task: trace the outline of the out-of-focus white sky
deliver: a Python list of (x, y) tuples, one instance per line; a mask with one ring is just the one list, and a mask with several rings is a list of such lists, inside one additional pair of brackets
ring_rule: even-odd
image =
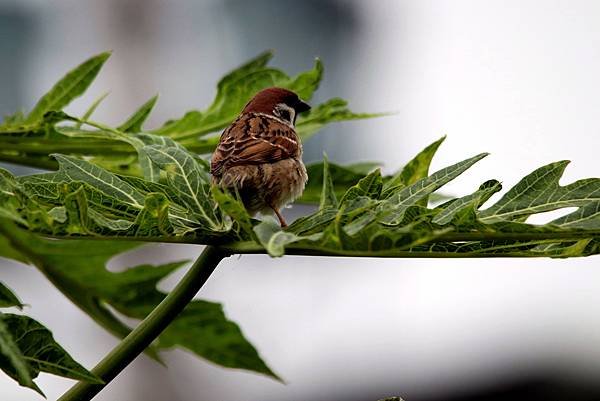
[[(15, 96), (1, 100), (11, 110), (30, 107), (64, 72), (92, 54), (111, 48), (115, 51), (88, 94), (71, 108), (80, 113), (99, 93), (112, 92), (96, 114), (98, 120), (117, 123), (156, 92), (162, 94), (150, 126), (208, 104), (221, 74), (268, 47), (277, 50), (274, 63), (295, 73), (311, 66), (313, 56), (322, 56), (326, 66), (325, 82), (317, 99), (345, 96), (358, 111), (398, 111), (393, 117), (338, 124), (306, 146), (310, 158), (318, 157), (324, 149), (335, 161), (378, 160), (389, 173), (434, 139), (449, 135), (434, 162), (434, 170), (486, 150), (493, 153), (447, 187), (447, 194), (469, 193), (486, 179), (497, 178), (508, 188), (522, 176), (547, 162), (573, 159), (562, 182), (599, 175), (600, 121), (600, 3), (592, 1), (349, 1), (326, 2), (160, 1), (0, 1), (0, 15), (4, 23), (0, 45), (12, 50), (3, 58), (20, 60), (12, 76), (0, 80)], [(165, 354), (168, 370), (142, 356), (96, 398), (100, 400), (279, 400), (375, 399), (394, 393), (413, 400), (474, 385), (543, 372), (582, 378), (595, 378), (600, 372), (600, 322), (598, 315), (600, 276), (597, 257), (566, 260), (380, 260), (370, 259), (245, 256), (226, 260), (198, 296), (223, 303), (228, 317), (237, 322), (270, 366), (287, 381), (287, 386), (250, 373), (223, 369), (180, 351)], [(31, 307), (26, 311), (52, 329), (60, 343), (89, 368), (118, 342), (70, 304), (33, 269), (2, 261), (3, 278)], [(137, 254), (144, 263), (196, 257), (198, 247), (161, 245)], [(0, 400), (31, 400), (37, 396), (0, 374)], [(38, 383), (52, 400), (71, 385), (69, 381), (42, 374)], [(172, 287), (177, 276), (162, 284)]]

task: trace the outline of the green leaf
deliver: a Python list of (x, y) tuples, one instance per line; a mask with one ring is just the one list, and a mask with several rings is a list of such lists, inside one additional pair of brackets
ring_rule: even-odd
[[(174, 230), (169, 218), (169, 200), (163, 193), (150, 193), (145, 198), (145, 203), (144, 208), (138, 215), (135, 222), (136, 227), (135, 236), (146, 236), (153, 237), (168, 236), (172, 234)], [(129, 226), (122, 228), (127, 230)]]
[(296, 130), (302, 141), (305, 142), (326, 125), (332, 122), (372, 118), (387, 115), (384, 113), (353, 113), (347, 106), (347, 101), (339, 98), (334, 98), (312, 108), (310, 111), (299, 116), (296, 125)]
[(312, 98), (313, 93), (317, 90), (323, 75), (323, 66), (321, 60), (317, 58), (315, 61), (315, 65), (313, 69), (307, 71), (299, 74), (292, 82), (287, 85), (287, 89), (288, 89), (296, 93), (299, 97), (301, 99), (308, 101)]
[[(301, 73), (295, 77), (290, 77), (280, 70), (267, 67), (268, 60), (272, 57), (272, 53), (263, 53), (253, 60), (228, 74), (218, 82), (216, 98), (207, 109), (202, 111), (191, 111), (187, 113), (180, 119), (167, 122), (163, 127), (152, 132), (158, 135), (167, 135), (180, 141), (191, 149), (201, 141), (200, 137), (209, 133), (215, 132), (226, 127), (236, 118), (247, 103), (257, 92), (268, 87), (274, 86), (286, 88), (295, 91), (302, 99), (309, 100), (318, 87), (323, 74), (323, 64), (317, 59), (312, 69)], [(297, 131), (304, 141), (322, 127), (331, 122), (379, 116), (379, 114), (353, 113), (347, 107), (347, 103), (341, 99), (333, 99), (321, 105), (315, 106), (311, 112), (299, 117), (297, 125)], [(210, 142), (209, 151), (216, 147), (216, 142)]]
[(337, 208), (338, 204), (334, 189), (333, 184), (332, 178), (329, 171), (329, 165), (327, 157), (325, 155), (323, 162), (323, 176), (321, 197), (320, 201), (319, 210), (323, 210), (329, 208)]
[(43, 395), (42, 391), (32, 380), (33, 373), (27, 362), (16, 341), (12, 331), (6, 322), (4, 313), (0, 313), (0, 369), (19, 383), (21, 386), (28, 387)]
[[(131, 330), (110, 308), (129, 318), (142, 319), (164, 299), (165, 294), (156, 288), (158, 283), (185, 262), (175, 262), (157, 266), (139, 265), (117, 273), (106, 270), (106, 263), (116, 255), (140, 245), (125, 241), (47, 240), (15, 227), (12, 223), (0, 220), (0, 235), (10, 239), (11, 244), (30, 259), (67, 297), (99, 324), (116, 336), (125, 337)], [(255, 349), (245, 338), (236, 324), (226, 319), (220, 304), (203, 301), (193, 301), (159, 338), (157, 343), (150, 350), (150, 355), (157, 358), (157, 350), (179, 346), (185, 348), (204, 358), (223, 366), (251, 370), (277, 378), (260, 357)]]
[[(40, 166), (52, 166), (48, 150), (66, 150), (66, 156), (57, 156), (59, 171), (51, 174), (17, 179), (0, 173), (0, 215), (29, 230), (55, 236), (70, 235), (104, 237), (121, 237), (218, 244), (242, 242), (241, 249), (263, 249), (266, 243), (272, 254), (280, 254), (287, 245), (297, 251), (307, 246), (311, 252), (367, 251), (424, 253), (445, 250), (450, 253), (553, 256), (595, 253), (598, 249), (597, 179), (583, 180), (565, 187), (558, 186), (562, 166), (546, 166), (527, 178), (489, 210), (480, 210), (481, 204), (499, 188), (498, 181), (491, 180), (474, 193), (450, 201), (433, 209), (427, 209), (427, 202), (435, 191), (460, 174), (479, 158), (474, 158), (427, 176), (431, 161), (443, 138), (427, 147), (393, 177), (383, 177), (373, 164), (340, 167), (328, 161), (308, 168), (310, 178), (303, 200), (319, 201), (319, 210), (294, 222), (288, 230), (257, 238), (254, 229), (256, 224), (233, 195), (211, 190), (208, 163), (193, 152), (209, 153), (218, 142), (218, 137), (205, 135), (227, 126), (256, 91), (271, 85), (288, 87), (308, 99), (317, 88), (324, 72), (318, 59), (313, 68), (293, 77), (267, 65), (272, 54), (265, 53), (227, 75), (218, 84), (215, 100), (206, 110), (189, 112), (182, 119), (170, 121), (153, 134), (122, 131), (138, 131), (153, 102), (148, 103), (133, 115), (131, 122), (116, 129), (93, 121), (83, 121), (58, 110), (48, 110), (42, 118), (28, 124), (17, 114), (1, 129), (0, 158)], [(343, 99), (331, 99), (298, 119), (297, 129), (304, 139), (328, 122), (374, 116), (352, 113)], [(535, 226), (523, 222), (532, 214), (563, 207), (578, 207), (577, 211), (545, 225)], [(29, 259), (23, 255), (0, 242), (0, 254)], [(144, 175), (143, 179), (122, 175)]]
[(457, 177), (481, 159), (489, 154), (483, 153), (438, 171), (428, 177), (421, 179), (415, 183), (392, 194), (382, 205), (382, 209), (385, 215), (380, 221), (385, 224), (395, 225), (400, 223), (406, 210), (413, 205), (417, 205), (419, 201)]
[[(342, 166), (328, 161), (328, 169), (333, 185), (334, 190), (337, 198), (341, 198), (348, 188), (356, 184), (362, 178), (377, 167), (378, 163), (360, 163)], [(301, 198), (296, 202), (311, 203), (320, 203), (322, 193), (324, 177), (324, 162), (320, 162), (307, 165), (307, 173), (309, 178)]]
[[(477, 156), (441, 170), (408, 186), (395, 185), (385, 190), (389, 177), (382, 177), (379, 170), (372, 171), (349, 188), (338, 203), (327, 202), (313, 214), (300, 218), (284, 231), (263, 225), (258, 228), (236, 197), (217, 190), (211, 191), (207, 163), (187, 151), (168, 138), (143, 134), (139, 139), (151, 144), (143, 147), (157, 153), (152, 161), (166, 180), (163, 184), (132, 177), (120, 177), (77, 160), (61, 167), (58, 172), (14, 179), (7, 173), (0, 175), (0, 194), (5, 200), (2, 210), (12, 220), (34, 231), (52, 235), (91, 235), (103, 237), (126, 236), (130, 238), (225, 245), (237, 249), (236, 241), (240, 241), (240, 252), (267, 250), (272, 255), (280, 257), (288, 247), (297, 252), (370, 255), (388, 255), (535, 256), (568, 257), (595, 254), (600, 248), (595, 240), (594, 223), (595, 197), (583, 202), (576, 216), (593, 217), (586, 232), (553, 224), (541, 226), (525, 225), (522, 218), (492, 222), (482, 220), (479, 207), (500, 188), (498, 181), (490, 180), (474, 193), (445, 203), (433, 209), (424, 208), (422, 200), (460, 174), (484, 155)], [(317, 173), (322, 177), (319, 199), (331, 199), (334, 176), (351, 183), (371, 168), (371, 163), (342, 168), (324, 161), (328, 165)], [(133, 188), (139, 199), (136, 204), (126, 197), (117, 198), (111, 192), (114, 185), (130, 194)], [(199, 203), (205, 215), (193, 210)], [(90, 175), (102, 178), (93, 180)]]
[(55, 341), (50, 331), (37, 321), (26, 316), (0, 313), (0, 369), (24, 386), (29, 387), (44, 395), (31, 379), (37, 377), (40, 371), (68, 378), (96, 383), (103, 383), (99, 378), (78, 363)]
[(440, 207), (442, 209), (440, 213), (435, 216), (432, 221), (434, 224), (444, 225), (449, 223), (464, 212), (471, 212), (476, 210), (494, 194), (500, 191), (502, 188), (501, 184), (496, 180), (489, 180), (482, 184), (477, 191), (472, 194), (456, 199), (450, 201)]
[(83, 123), (88, 120), (95, 111), (100, 104), (109, 94), (109, 92), (106, 92), (100, 96), (92, 103), (88, 109), (81, 118), (81, 121), (76, 124), (75, 128), (80, 128)]
[(62, 173), (69, 179), (73, 181), (80, 181), (88, 183), (101, 191), (107, 195), (141, 209), (144, 202), (144, 196), (133, 187), (113, 174), (93, 164), (80, 159), (68, 156), (55, 154), (57, 155), (53, 155), (58, 162)]
[(267, 219), (253, 228), (260, 242), (272, 257), (280, 257), (284, 255), (285, 246), (292, 243), (302, 240), (303, 238), (290, 232), (282, 231), (280, 226), (274, 221), (270, 219)]
[[(198, 300), (191, 302), (167, 329), (159, 337), (157, 347), (162, 350), (178, 346), (187, 349), (204, 358), (222, 366), (250, 370), (278, 378), (262, 360), (255, 349), (244, 337), (238, 326), (225, 318), (221, 304)], [(181, 266), (180, 262), (155, 267), (146, 265), (133, 267), (121, 273), (95, 272), (97, 279), (93, 290), (120, 313), (133, 318), (142, 319), (148, 315), (154, 307), (162, 301), (165, 295), (156, 289), (157, 283), (174, 270)]]
[[(26, 226), (27, 222), (19, 215), (20, 202), (18, 200), (18, 185), (14, 176), (6, 170), (0, 168), (0, 218), (7, 218)], [(0, 242), (0, 256), (4, 256), (3, 247)]]
[(214, 185), (211, 188), (212, 194), (219, 207), (239, 225), (240, 234), (242, 238), (253, 238), (253, 226), (251, 217), (241, 201)]
[(0, 308), (11, 307), (17, 307), (22, 310), (23, 305), (18, 298), (5, 284), (0, 281)]
[[(383, 192), (391, 195), (397, 188), (405, 187), (413, 184), (419, 180), (428, 176), (429, 172), (429, 168), (434, 155), (446, 137), (444, 136), (428, 146), (418, 154), (410, 161), (397, 173), (393, 175), (390, 179), (386, 181)], [(423, 200), (426, 202), (421, 202), (421, 205), (426, 206), (427, 204), (426, 199)]]
[(142, 126), (148, 117), (155, 105), (158, 98), (158, 94), (145, 103), (133, 114), (122, 124), (116, 129), (124, 132), (138, 132), (142, 131)]
[(103, 52), (89, 59), (74, 69), (69, 72), (50, 89), (38, 102), (25, 120), (25, 123), (31, 123), (40, 120), (47, 111), (60, 111), (73, 100), (83, 94), (88, 87), (93, 81), (103, 65), (110, 56), (110, 52)]
[(383, 186), (383, 180), (380, 169), (377, 169), (372, 172), (363, 178), (355, 185), (348, 189), (340, 201), (341, 204), (345, 204), (360, 197), (365, 197), (373, 199), (379, 199)]
[[(63, 118), (80, 123), (83, 123), (99, 129), (95, 131), (83, 131), (78, 129), (62, 128), (58, 128), (57, 131), (66, 136), (79, 138), (83, 137), (87, 138), (123, 142), (132, 146), (137, 153), (139, 166), (145, 178), (156, 183), (159, 178), (157, 170), (152, 162), (146, 152), (145, 146), (149, 144), (159, 144), (165, 146), (180, 146), (168, 138), (162, 138), (147, 134), (129, 134), (97, 122), (89, 121), (82, 121), (74, 117), (69, 116), (61, 112)], [(116, 166), (120, 173), (124, 173), (123, 168), (128, 170), (132, 169), (131, 165), (135, 160), (130, 157), (124, 161), (122, 156), (116, 155), (117, 164)], [(96, 157), (95, 161), (105, 165), (109, 168), (113, 166), (115, 155), (109, 154), (108, 156), (104, 156), (104, 160)]]
[[(153, 237), (157, 235), (186, 234), (192, 233), (199, 238), (218, 237), (223, 235), (231, 228), (223, 220), (223, 216), (215, 210), (215, 203), (209, 194), (193, 193), (195, 198), (206, 207), (206, 213), (212, 216), (217, 229), (213, 230), (206, 220), (197, 217), (202, 215), (189, 212), (184, 193), (178, 190), (177, 181), (175, 186), (167, 186), (133, 177), (124, 179), (89, 162), (69, 156), (57, 155), (56, 158), (59, 162), (59, 172), (20, 177), (18, 183), (22, 187), (18, 190), (23, 193), (20, 204), (13, 195), (9, 200), (15, 204), (14, 210), (6, 212), (20, 218), (20, 214), (25, 214), (20, 222), (25, 222), (32, 211), (41, 215), (40, 222), (36, 224), (36, 231), (54, 235), (58, 234), (129, 235), (140, 237)], [(155, 149), (171, 149), (175, 154), (184, 158), (186, 163), (194, 163), (198, 169), (198, 173), (203, 175), (202, 180), (207, 180), (206, 165), (195, 160), (193, 156), (177, 146), (167, 144), (165, 148), (156, 145)], [(209, 184), (201, 184), (208, 189)], [(171, 173), (164, 172), (168, 178)], [(29, 203), (25, 208), (24, 202)]]
[[(74, 240), (52, 241), (42, 239), (35, 235), (19, 229), (5, 221), (0, 220), (0, 234), (10, 242), (11, 246), (31, 260), (34, 265), (44, 273), (57, 288), (75, 304), (99, 324), (114, 335), (124, 337), (130, 332), (129, 328), (123, 323), (107, 308), (100, 301), (92, 292), (88, 292), (88, 284), (93, 283), (96, 276), (87, 272), (103, 269), (109, 259), (118, 254), (134, 248), (140, 245), (133, 242), (115, 241), (107, 241), (99, 243), (82, 240)], [(80, 278), (76, 281), (69, 280), (69, 273), (75, 274)], [(86, 283), (85, 278), (92, 280)]]
[(520, 220), (534, 214), (569, 207), (579, 207), (576, 211), (553, 221), (552, 224), (566, 228), (574, 228), (589, 229), (598, 228), (600, 224), (600, 179), (594, 178), (580, 180), (565, 186), (560, 186), (559, 182), (569, 161), (559, 161), (537, 169), (525, 177), (511, 189), (496, 203), (479, 214), (481, 222), (490, 223), (506, 220)]
[[(26, 119), (17, 113), (4, 121), (0, 126), (0, 160), (46, 169), (56, 169), (56, 162), (48, 156), (55, 153), (83, 157), (117, 174), (142, 175), (148, 180), (158, 182), (160, 178), (156, 167), (151, 161), (137, 135), (129, 135), (140, 131), (155, 102), (153, 98), (137, 110), (127, 121), (116, 128), (89, 121), (89, 117), (102, 99), (95, 101), (80, 120), (67, 115), (60, 110), (74, 98), (82, 94), (92, 81), (108, 55), (104, 53), (89, 60), (68, 74), (42, 99)], [(222, 78), (218, 84), (215, 99), (207, 109), (189, 111), (181, 119), (167, 121), (161, 128), (152, 131), (155, 135), (173, 138), (193, 152), (199, 154), (212, 153), (218, 142), (218, 136), (206, 136), (228, 126), (238, 115), (246, 103), (260, 90), (270, 86), (277, 86), (295, 90), (303, 99), (309, 99), (318, 87), (323, 74), (323, 64), (317, 59), (313, 68), (291, 77), (280, 70), (266, 66), (273, 55), (267, 51)], [(373, 114), (351, 112), (342, 99), (333, 99), (322, 105), (315, 105), (310, 115), (299, 117), (297, 131), (306, 139), (326, 124), (347, 119), (366, 118), (377, 116)], [(97, 130), (83, 129), (84, 125), (95, 127)]]
[(0, 236), (0, 257), (10, 259), (24, 263), (28, 263), (29, 262), (26, 257), (14, 249), (10, 244), (7, 238)]
[(272, 52), (265, 52), (224, 76), (217, 85), (217, 93), (213, 102), (205, 111), (191, 111), (185, 114), (181, 119), (168, 122), (161, 128), (152, 132), (161, 135), (168, 135), (174, 138), (184, 139), (216, 131), (225, 127), (237, 116), (247, 102), (256, 92), (269, 86), (273, 86), (289, 78), (282, 72), (278, 70), (267, 68), (266, 65), (272, 57)]
[(222, 221), (215, 211), (214, 204), (210, 195), (209, 177), (207, 173), (196, 160), (194, 157), (182, 149), (174, 147), (163, 147), (156, 145), (144, 147), (149, 156), (160, 168), (166, 172), (169, 185), (176, 190), (181, 200), (189, 209), (192, 214), (214, 231), (220, 231), (228, 229), (222, 223)]
[(159, 347), (164, 348), (170, 348), (176, 346), (180, 346), (221, 366), (257, 372), (271, 377), (277, 380), (282, 381), (261, 358), (257, 351), (244, 337), (238, 325), (228, 320), (224, 315), (222, 305), (215, 303), (203, 301), (192, 301), (170, 326), (159, 336)]
[(300, 217), (291, 224), (286, 231), (294, 233), (303, 236), (307, 236), (321, 233), (330, 222), (335, 219), (338, 212), (338, 209), (328, 208), (326, 209), (317, 211), (316, 213), (306, 216)]

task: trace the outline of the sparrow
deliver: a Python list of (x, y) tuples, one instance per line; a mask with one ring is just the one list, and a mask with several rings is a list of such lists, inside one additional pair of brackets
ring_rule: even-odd
[(310, 109), (309, 105), (303, 101), (292, 91), (276, 87), (271, 87), (258, 92), (246, 105), (234, 122), (222, 133), (219, 143), (211, 159), (211, 168), (212, 182), (222, 188), (238, 193), (245, 207), (252, 216), (258, 213), (266, 214), (275, 213), (283, 229), (287, 225), (279, 210), (302, 194), (308, 177), (302, 158), (302, 145), (295, 129), (297, 115)]

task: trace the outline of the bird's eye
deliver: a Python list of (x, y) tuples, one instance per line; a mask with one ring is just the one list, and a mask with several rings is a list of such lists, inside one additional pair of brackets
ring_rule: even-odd
[(283, 120), (290, 123), (291, 124), (293, 124), (294, 120), (294, 116), (295, 114), (294, 109), (284, 104), (279, 104), (275, 107), (274, 114)]
[(288, 110), (280, 110), (280, 117), (285, 120), (288, 121), (290, 121), (290, 114)]

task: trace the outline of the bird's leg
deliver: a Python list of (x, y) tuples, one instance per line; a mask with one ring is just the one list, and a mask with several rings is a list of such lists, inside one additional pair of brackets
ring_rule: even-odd
[(286, 228), (287, 226), (287, 224), (284, 219), (279, 210), (271, 205), (270, 206), (270, 207), (274, 212), (279, 220), (280, 224), (282, 228)]

